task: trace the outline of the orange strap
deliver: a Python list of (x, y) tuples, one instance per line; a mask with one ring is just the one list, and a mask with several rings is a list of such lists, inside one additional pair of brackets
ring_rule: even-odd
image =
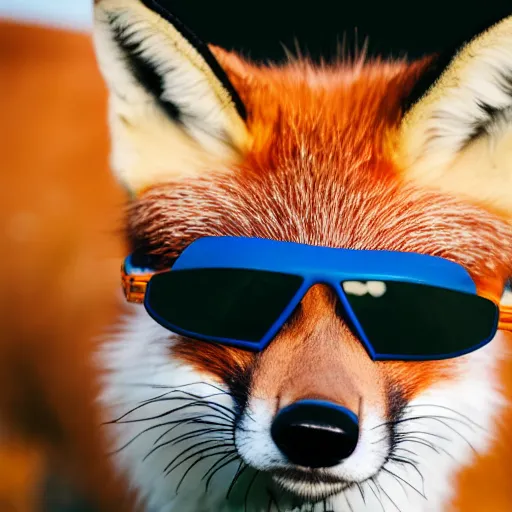
[(123, 291), (128, 302), (143, 303), (148, 282), (155, 273), (141, 274), (127, 274), (123, 264), (121, 271), (121, 276)]
[(500, 305), (500, 312), (499, 329), (503, 330), (512, 331), (512, 305)]

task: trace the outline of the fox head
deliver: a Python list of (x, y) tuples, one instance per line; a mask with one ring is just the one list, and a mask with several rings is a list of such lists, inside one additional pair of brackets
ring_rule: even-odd
[[(225, 50), (202, 43), (156, 0), (98, 0), (95, 5), (95, 42), (99, 63), (110, 92), (110, 123), (112, 138), (112, 169), (131, 194), (126, 229), (135, 251), (152, 257), (156, 268), (168, 268), (190, 242), (204, 236), (248, 236), (342, 248), (390, 250), (438, 256), (465, 266), (481, 293), (500, 301), (512, 270), (512, 17), (501, 21), (446, 58), (426, 58), (416, 62), (354, 60), (319, 66), (301, 59), (277, 66), (259, 66)], [(327, 286), (312, 287), (295, 312), (265, 350), (254, 353), (177, 336), (155, 323), (140, 305), (133, 306), (120, 335), (107, 344), (102, 360), (109, 370), (102, 399), (117, 416), (111, 425), (117, 460), (150, 511), (283, 510), (342, 511), (445, 510), (453, 494), (456, 474), (478, 453), (490, 450), (502, 407), (499, 368), (511, 337), (501, 330), (487, 346), (460, 358), (427, 362), (373, 362), (344, 318), (336, 297)], [(327, 429), (298, 439), (284, 450), (271, 435), (273, 420), (284, 407), (306, 399), (322, 400), (355, 411), (361, 421), (357, 444), (350, 455), (331, 461), (337, 438)], [(294, 453), (309, 442), (318, 462), (314, 467), (293, 463)]]

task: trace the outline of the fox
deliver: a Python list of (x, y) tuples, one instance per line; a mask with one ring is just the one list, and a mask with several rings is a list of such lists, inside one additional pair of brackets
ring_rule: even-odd
[[(115, 465), (137, 492), (142, 509), (154, 512), (287, 511), (375, 512), (379, 511), (447, 512), (455, 507), (458, 481), (478, 458), (491, 454), (510, 433), (502, 422), (509, 408), (502, 372), (510, 360), (511, 335), (508, 322), (512, 261), (512, 17), (505, 18), (464, 43), (446, 58), (428, 57), (416, 61), (365, 59), (318, 64), (303, 57), (281, 64), (259, 64), (199, 39), (159, 0), (96, 0), (94, 4), (94, 43), (100, 69), (109, 92), (112, 171), (131, 197), (126, 216), (126, 232), (133, 254), (151, 263), (153, 271), (170, 270), (199, 239), (220, 237), (251, 238), (326, 248), (413, 253), (437, 257), (460, 265), (470, 275), (478, 291), (502, 306), (500, 327), (490, 343), (470, 353), (438, 361), (372, 360), (329, 287), (321, 283), (311, 287), (269, 343), (258, 352), (179, 334), (155, 321), (138, 301), (129, 305), (119, 331), (104, 343), (98, 358), (105, 371), (99, 400), (104, 408)], [(347, 442), (346, 428), (335, 422), (320, 423), (302, 408), (280, 437), (273, 434), (284, 409), (304, 401), (320, 401), (358, 414), (358, 434)], [(192, 290), (176, 289), (173, 305), (191, 294), (199, 304), (202, 287)], [(262, 304), (251, 309), (250, 318), (259, 316)], [(511, 494), (500, 511), (512, 507)]]
[[(73, 114), (80, 111), (82, 159), (74, 164), (67, 152), (58, 175), (75, 177), (74, 185), (95, 196), (94, 208), (82, 195), (75, 213), (59, 230), (53, 209), (42, 237), (51, 241), (37, 261), (52, 261), (48, 268), (31, 264), (30, 225), (23, 216), (15, 225), (16, 240), (5, 268), (23, 262), (22, 279), (48, 277), (36, 324), (12, 339), (35, 341), (24, 351), (2, 342), (0, 427), (16, 426), (24, 439), (64, 437), (61, 448), (91, 495), (107, 495), (99, 510), (155, 512), (393, 512), (509, 511), (512, 507), (509, 477), (512, 380), (512, 290), (512, 17), (503, 18), (443, 56), (429, 56), (415, 61), (360, 58), (319, 64), (302, 56), (279, 64), (260, 64), (201, 40), (159, 0), (94, 0), (93, 52), (82, 37), (57, 35), (35, 48), (58, 46), (66, 55), (66, 84), (74, 98), (74, 107), (44, 118), (71, 127)], [(386, 283), (374, 279), (345, 282), (341, 294), (322, 281), (309, 287), (265, 345), (254, 350), (174, 331), (144, 307), (158, 277), (174, 276), (195, 250), (203, 265), (245, 257), (290, 269), (297, 253), (312, 254), (304, 262), (320, 271), (331, 253), (340, 261), (350, 253), (363, 263), (370, 252), (378, 264), (388, 253), (451, 268), (488, 307), (499, 308), (499, 325), (487, 343), (457, 357), (379, 358), (371, 350), (341, 297), (382, 297)], [(419, 339), (435, 318), (432, 303), (418, 326), (393, 310), (388, 311), (396, 337), (406, 324), (413, 330), (403, 352), (418, 350)], [(177, 308), (190, 299), (196, 307), (190, 320), (197, 323), (205, 289), (191, 283), (168, 298)], [(468, 311), (453, 324), (446, 343), (464, 343), (474, 316)], [(14, 415), (8, 398), (14, 368), (18, 381), (30, 374)], [(255, 323), (275, 297), (268, 294), (244, 316), (245, 323)], [(47, 407), (45, 428), (33, 435), (40, 416), (28, 406), (39, 398)], [(33, 312), (30, 292), (3, 310)], [(34, 193), (50, 186), (50, 170), (39, 174)], [(45, 73), (44, 99), (54, 94), (53, 74)], [(114, 233), (114, 208), (122, 219), (123, 244)], [(398, 275), (423, 271), (420, 263), (397, 268)], [(61, 311), (59, 328), (48, 329), (52, 309)], [(109, 324), (93, 342), (85, 340), (105, 322)], [(378, 335), (387, 316), (370, 321)], [(3, 333), (15, 329), (7, 314)], [(44, 339), (47, 357), (42, 357), (38, 339)], [(256, 249), (238, 251), (241, 242)], [(443, 281), (435, 271), (429, 279)], [(273, 257), (282, 250), (288, 258)]]

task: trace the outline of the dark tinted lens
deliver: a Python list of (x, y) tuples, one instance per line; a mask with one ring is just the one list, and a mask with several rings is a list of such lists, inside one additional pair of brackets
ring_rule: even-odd
[(388, 281), (362, 282), (358, 281), (342, 282), (342, 287), (355, 315), (374, 350), (377, 354), (434, 357), (468, 350), (488, 339), (495, 333), (498, 307), (492, 302), (479, 296), (431, 286), (408, 283)]
[(238, 269), (195, 269), (191, 270), (178, 270), (155, 275), (150, 281), (146, 300), (150, 311), (173, 326), (202, 336), (225, 338), (234, 340), (256, 342), (260, 341), (289, 303), (301, 286), (303, 279), (297, 276), (272, 272)]

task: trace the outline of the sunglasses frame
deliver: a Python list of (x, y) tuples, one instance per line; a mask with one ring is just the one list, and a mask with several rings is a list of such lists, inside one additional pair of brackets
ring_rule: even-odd
[[(317, 284), (329, 285), (335, 291), (361, 342), (373, 360), (415, 361), (438, 360), (453, 358), (475, 351), (491, 341), (498, 330), (512, 330), (512, 305), (500, 305), (495, 297), (477, 292), (476, 284), (464, 267), (454, 262), (438, 257), (424, 254), (377, 250), (361, 250), (318, 246), (256, 238), (234, 237), (204, 237), (196, 240), (185, 249), (173, 264), (172, 269), (156, 270), (134, 266), (131, 255), (126, 258), (122, 268), (122, 285), (128, 302), (143, 303), (149, 315), (158, 323), (173, 332), (190, 338), (232, 346), (253, 352), (263, 350), (277, 334), (311, 287)], [(479, 296), (494, 303), (497, 311), (493, 334), (479, 344), (461, 351), (430, 356), (386, 354), (376, 353), (358, 320), (346, 296), (341, 283), (353, 280), (360, 281), (393, 281), (429, 285)], [(303, 278), (303, 283), (280, 315), (259, 342), (255, 342), (208, 336), (181, 329), (162, 318), (153, 310), (148, 300), (152, 277), (157, 274), (172, 271), (216, 268), (260, 270), (295, 275)]]

